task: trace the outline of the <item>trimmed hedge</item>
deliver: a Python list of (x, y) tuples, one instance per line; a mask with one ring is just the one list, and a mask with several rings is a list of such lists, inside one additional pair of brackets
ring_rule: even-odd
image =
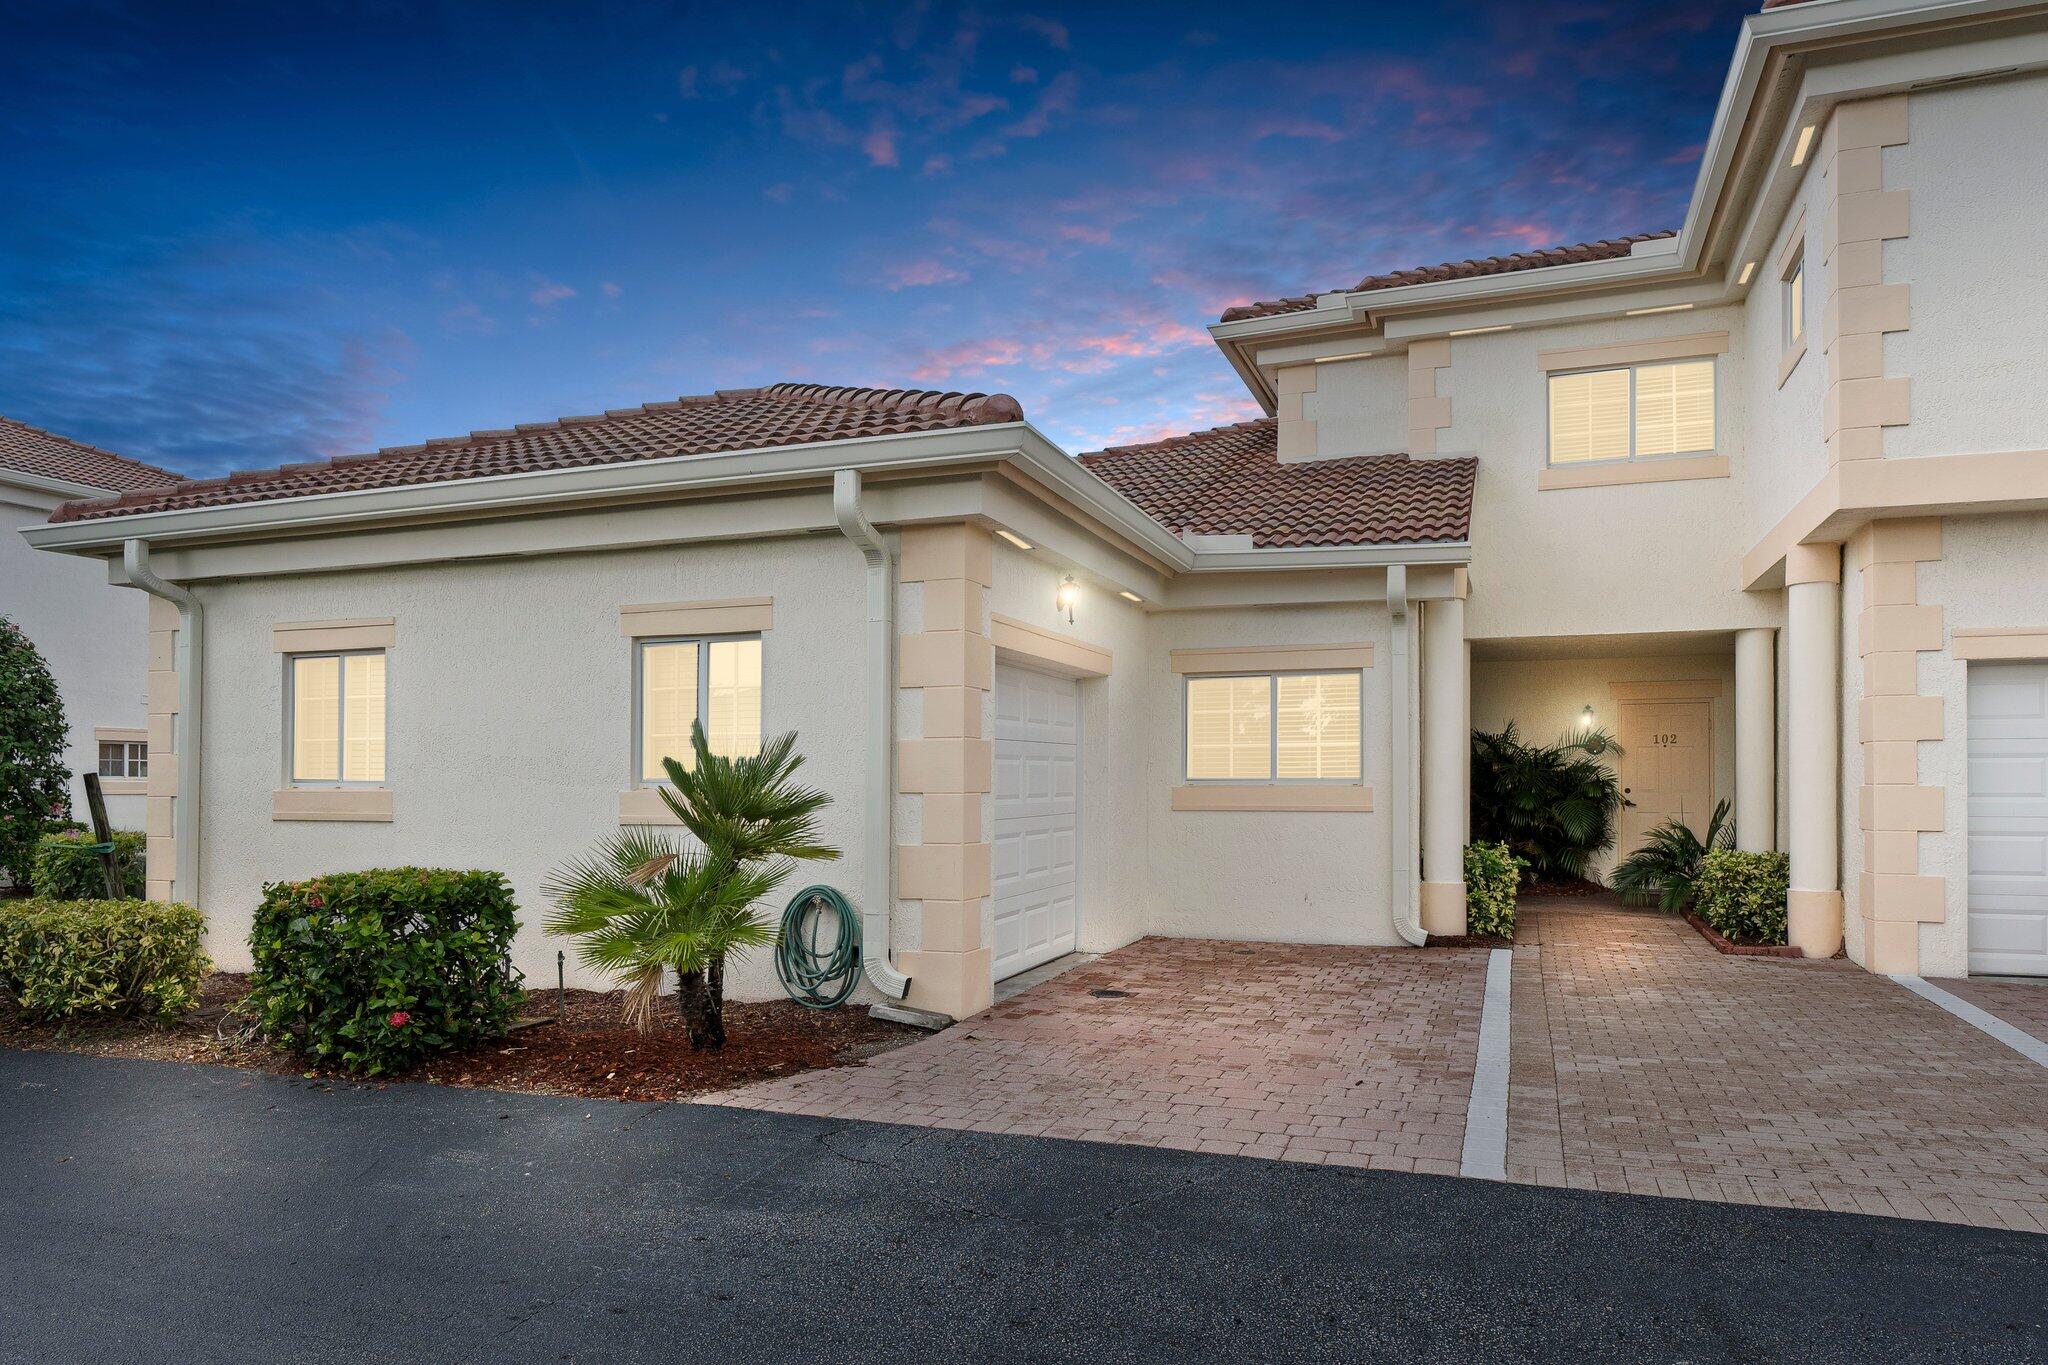
[[(99, 854), (86, 851), (96, 845), (92, 833), (79, 829), (70, 829), (44, 835), (37, 843), (31, 870), (30, 887), (36, 897), (49, 900), (88, 900), (105, 898), (104, 866)], [(138, 832), (114, 831), (112, 839), (124, 896), (134, 899), (142, 898), (146, 890), (145, 854), (146, 837)]]
[(1694, 911), (1725, 938), (1737, 944), (1782, 945), (1787, 942), (1787, 907), (1790, 858), (1783, 852), (1748, 852), (1716, 848), (1705, 855), (1694, 883)]
[(0, 902), (0, 980), (26, 1016), (43, 1022), (106, 1013), (173, 1018), (198, 1002), (200, 984), (210, 965), (200, 945), (205, 920), (198, 910), (182, 904), (133, 900), (30, 901)]
[(1471, 843), (1462, 852), (1467, 897), (1467, 932), (1472, 935), (1513, 938), (1515, 924), (1516, 900), (1521, 874), (1528, 863), (1512, 854), (1504, 843)]
[(521, 974), (510, 966), (509, 950), (516, 928), (516, 905), (506, 880), (495, 872), (395, 867), (267, 885), (249, 938), (255, 965), (248, 1004), (264, 1033), (280, 1046), (346, 1070), (373, 1075), (405, 1070), (435, 1052), (467, 1047), (505, 1035), (523, 998)]

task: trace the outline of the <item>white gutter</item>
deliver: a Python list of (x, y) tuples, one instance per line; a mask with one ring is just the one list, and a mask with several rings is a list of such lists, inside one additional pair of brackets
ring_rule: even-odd
[(123, 571), (129, 584), (175, 605), (181, 614), (178, 643), (179, 712), (174, 750), (177, 762), (177, 787), (174, 811), (175, 868), (171, 898), (200, 907), (201, 784), (203, 755), (203, 609), (195, 594), (159, 577), (149, 567), (149, 542), (138, 538), (123, 542)]
[(1410, 771), (1413, 754), (1410, 732), (1411, 690), (1410, 664), (1412, 620), (1407, 593), (1407, 567), (1396, 563), (1387, 569), (1386, 594), (1392, 629), (1389, 721), (1391, 734), (1388, 815), (1389, 837), (1389, 878), (1393, 925), (1403, 940), (1414, 947), (1425, 946), (1428, 937), (1417, 922), (1415, 900), (1415, 843), (1410, 826)]
[(894, 729), (893, 645), (896, 632), (894, 560), (887, 543), (861, 509), (861, 475), (857, 469), (841, 469), (834, 472), (833, 504), (840, 531), (860, 550), (866, 562), (868, 640), (865, 672), (868, 750), (866, 763), (864, 844), (868, 892), (861, 917), (864, 964), (869, 984), (889, 999), (904, 999), (910, 980), (890, 962), (890, 932), (895, 893), (893, 873)]

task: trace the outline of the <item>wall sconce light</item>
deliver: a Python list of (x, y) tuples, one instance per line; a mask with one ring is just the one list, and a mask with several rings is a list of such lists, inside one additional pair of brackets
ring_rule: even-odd
[(1070, 624), (1075, 620), (1074, 611), (1079, 595), (1078, 585), (1071, 574), (1063, 579), (1056, 592), (1056, 608), (1064, 611)]
[(1596, 720), (1596, 713), (1593, 705), (1589, 704), (1583, 708), (1578, 719), (1578, 728), (1583, 731), (1589, 731), (1594, 728)]

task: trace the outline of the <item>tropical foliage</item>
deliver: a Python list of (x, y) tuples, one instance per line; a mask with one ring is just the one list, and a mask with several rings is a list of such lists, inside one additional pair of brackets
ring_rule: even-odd
[(1463, 851), (1463, 865), (1467, 899), (1467, 932), (1472, 935), (1512, 938), (1515, 924), (1516, 896), (1523, 864), (1503, 843), (1471, 843)]
[(1618, 779), (1604, 760), (1622, 750), (1605, 732), (1594, 730), (1545, 745), (1524, 742), (1512, 721), (1500, 733), (1474, 732), (1472, 754), (1471, 823), (1474, 842), (1504, 844), (1540, 880), (1584, 879), (1592, 859), (1612, 845), (1623, 798)]
[(1717, 848), (1704, 855), (1695, 883), (1696, 909), (1701, 918), (1730, 941), (1743, 944), (1782, 945), (1787, 942), (1787, 906), (1790, 862), (1785, 852), (1747, 852)]
[(117, 1014), (169, 1019), (197, 1004), (200, 985), (209, 964), (200, 946), (204, 920), (197, 910), (182, 904), (127, 900), (57, 901), (32, 899), (0, 903), (0, 982), (25, 1016), (38, 1020), (60, 1020), (89, 1015)]
[(28, 884), (36, 840), (68, 815), (69, 772), (64, 762), (68, 730), (61, 698), (48, 666), (33, 643), (14, 622), (0, 616), (0, 869), (17, 885)]
[[(43, 835), (35, 847), (30, 882), (33, 895), (47, 900), (89, 900), (106, 898), (105, 864), (92, 833), (79, 829), (64, 829)], [(125, 898), (140, 899), (145, 893), (145, 836), (140, 832), (117, 831), (112, 836), (117, 872)]]
[(776, 942), (776, 924), (754, 907), (788, 877), (797, 861), (836, 858), (839, 854), (819, 837), (818, 815), (832, 798), (796, 781), (802, 762), (794, 732), (769, 740), (756, 755), (728, 758), (711, 753), (700, 723), (692, 728), (692, 763), (666, 759), (662, 797), (690, 839), (658, 828), (626, 828), (556, 871), (545, 888), (558, 909), (547, 922), (548, 931), (577, 939), (579, 960), (624, 985), (626, 1018), (642, 1031), (649, 1030), (666, 972), (676, 974), (678, 1010), (693, 1047), (721, 1047), (725, 1041), (724, 982), (728, 958)]
[(1729, 818), (1730, 805), (1725, 799), (1714, 807), (1703, 839), (1681, 820), (1669, 819), (1649, 831), (1643, 844), (1614, 867), (1610, 882), (1627, 902), (1646, 905), (1654, 903), (1667, 912), (1683, 910), (1692, 900), (1701, 863), (1708, 852), (1733, 846), (1734, 827)]

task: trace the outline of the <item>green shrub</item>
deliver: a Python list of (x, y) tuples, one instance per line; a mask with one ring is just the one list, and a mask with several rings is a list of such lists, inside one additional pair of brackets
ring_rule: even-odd
[(35, 646), (14, 622), (0, 616), (0, 868), (17, 886), (28, 884), (35, 842), (58, 821), (69, 815), (69, 773), (63, 758), (69, 736), (62, 701), (49, 669)]
[(1715, 805), (1703, 838), (1681, 819), (1666, 819), (1646, 834), (1643, 845), (1618, 863), (1609, 879), (1624, 901), (1641, 905), (1655, 904), (1665, 911), (1683, 910), (1692, 902), (1701, 861), (1709, 850), (1733, 847), (1735, 827), (1728, 819), (1730, 805), (1725, 799)]
[(1462, 853), (1467, 899), (1467, 932), (1472, 935), (1513, 937), (1515, 922), (1516, 896), (1525, 862), (1511, 853), (1505, 844), (1476, 842), (1467, 845)]
[(22, 1013), (35, 1020), (56, 1020), (94, 1014), (136, 1014), (168, 1019), (196, 1005), (201, 981), (210, 965), (201, 948), (204, 919), (197, 910), (182, 904), (129, 900), (30, 901), (0, 902), (0, 982), (14, 997)]
[(1526, 743), (1511, 722), (1500, 733), (1473, 732), (1471, 755), (1471, 831), (1475, 842), (1504, 844), (1539, 878), (1558, 880), (1584, 879), (1591, 860), (1613, 844), (1618, 817), (1625, 802), (1620, 784), (1606, 760), (1622, 751), (1606, 733), (1591, 729), (1547, 745)]
[(1787, 908), (1789, 860), (1784, 852), (1748, 852), (1717, 848), (1704, 855), (1694, 886), (1696, 912), (1715, 930), (1734, 943), (1782, 946), (1787, 940)]
[(309, 1058), (372, 1076), (407, 1069), (431, 1053), (461, 1048), (504, 1036), (522, 999), (521, 975), (509, 964), (509, 948), (516, 929), (516, 907), (506, 879), (494, 872), (395, 867), (267, 885), (250, 936), (254, 967), (248, 1004), (266, 1037)]
[[(36, 897), (51, 900), (88, 900), (105, 898), (104, 864), (91, 832), (68, 829), (44, 835), (37, 843), (31, 873), (31, 890)], [(124, 896), (141, 899), (145, 892), (145, 835), (136, 832), (118, 831), (113, 833), (114, 853)]]

